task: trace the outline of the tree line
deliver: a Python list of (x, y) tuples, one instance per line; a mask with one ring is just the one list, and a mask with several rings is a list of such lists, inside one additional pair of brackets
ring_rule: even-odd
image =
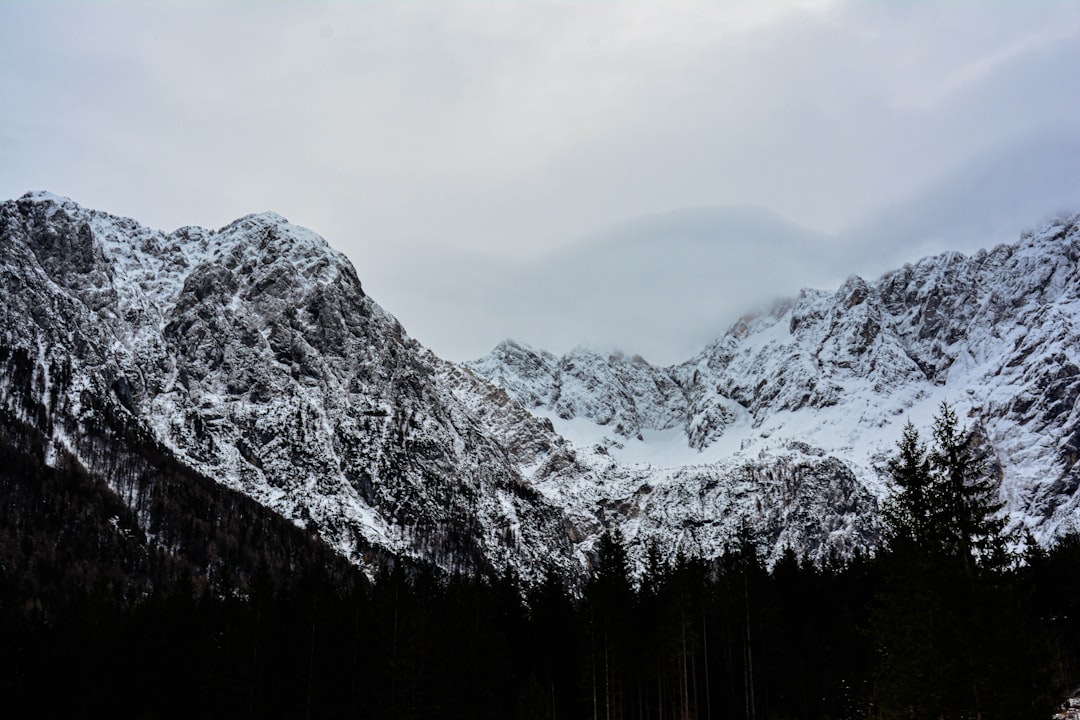
[[(720, 558), (664, 557), (651, 546), (642, 574), (633, 574), (623, 538), (610, 529), (597, 541), (594, 571), (583, 586), (571, 586), (554, 571), (528, 588), (510, 570), (486, 577), (442, 574), (428, 566), (387, 558), (374, 580), (312, 551), (291, 550), (288, 538), (272, 553), (244, 557), (245, 567), (208, 576), (205, 565), (141, 539), (123, 504), (73, 469), (58, 470), (11, 455), (0, 458), (18, 470), (0, 485), (0, 692), (15, 715), (72, 716), (98, 711), (137, 717), (614, 718), (910, 718), (1048, 719), (1065, 692), (1080, 681), (1080, 537), (1068, 536), (1047, 550), (1030, 542), (1021, 556), (999, 517), (995, 494), (951, 409), (943, 405), (926, 445), (912, 426), (904, 430), (891, 470), (898, 491), (883, 504), (883, 545), (875, 555), (804, 564), (792, 550), (767, 568), (747, 526)], [(203, 525), (179, 523), (173, 546), (195, 547)], [(231, 547), (232, 525), (212, 533), (215, 547)]]

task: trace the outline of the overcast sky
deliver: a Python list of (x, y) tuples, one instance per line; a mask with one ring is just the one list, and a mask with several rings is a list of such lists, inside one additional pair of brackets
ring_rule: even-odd
[(219, 227), (250, 211), (273, 210), (320, 233), (352, 259), (368, 292), (435, 352), (455, 360), (479, 356), (507, 336), (562, 352), (579, 343), (634, 352), (663, 363), (683, 360), (751, 306), (809, 285), (833, 287), (852, 271), (871, 276), (932, 251), (992, 246), (1057, 213), (1080, 208), (1080, 2), (691, 2), (478, 2), (65, 2), (0, 0), (0, 199), (42, 188), (167, 231), (186, 224)]

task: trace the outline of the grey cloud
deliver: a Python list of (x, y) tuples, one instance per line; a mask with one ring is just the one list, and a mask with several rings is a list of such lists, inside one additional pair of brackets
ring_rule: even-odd
[(411, 283), (394, 282), (385, 287), (370, 286), (421, 340), (450, 350), (453, 359), (468, 359), (490, 351), (492, 338), (511, 337), (562, 353), (580, 344), (641, 354), (653, 362), (672, 363), (684, 360), (722, 332), (740, 315), (829, 277), (831, 256), (820, 251), (830, 238), (788, 222), (764, 209), (746, 206), (686, 208), (625, 221), (579, 241), (522, 262), (475, 254), (419, 251), (406, 268), (384, 268), (386, 275), (410, 274)]
[[(816, 3), (499, 3), (0, 3), (0, 196), (42, 187), (168, 230), (184, 223), (219, 226), (246, 212), (271, 209), (312, 228), (349, 255), (372, 294), (435, 351), (458, 358), (479, 354), (507, 335), (542, 345), (617, 345), (660, 362), (681, 359), (753, 304), (806, 284), (828, 286), (853, 271), (871, 274), (924, 253), (1000, 240), (1061, 207), (1080, 209), (1076, 123), (1080, 98), (1080, 7), (1073, 3), (873, 3), (824, 1)], [(734, 205), (764, 206), (806, 229), (729, 208)]]

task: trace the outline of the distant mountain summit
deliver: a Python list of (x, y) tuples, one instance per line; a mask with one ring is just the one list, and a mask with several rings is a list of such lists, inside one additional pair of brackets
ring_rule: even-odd
[[(650, 542), (666, 553), (719, 554), (746, 528), (771, 558), (789, 547), (814, 560), (870, 548), (877, 542), (877, 503), (890, 489), (881, 472), (907, 417), (925, 427), (942, 399), (959, 409), (996, 474), (1013, 520), (1045, 540), (1080, 523), (1080, 369), (1079, 218), (1054, 222), (1012, 244), (966, 257), (954, 254), (926, 259), (871, 282), (852, 276), (836, 292), (810, 291), (744, 318), (690, 361), (661, 369), (637, 357), (578, 349), (561, 358), (508, 340), (480, 361), (459, 365), (443, 361), (408, 337), (401, 325), (366, 295), (352, 265), (318, 236), (272, 213), (249, 215), (218, 230), (185, 228), (166, 234), (43, 192), (0, 203), (0, 412), (8, 437), (26, 457), (47, 465), (76, 463), (130, 508), (150, 541), (175, 550), (155, 529), (154, 507), (170, 502), (166, 486), (154, 487), (155, 468), (220, 484), (317, 536), (333, 550), (363, 567), (391, 554), (428, 561), (447, 570), (496, 575), (511, 567), (528, 580), (550, 568), (578, 576), (592, 564), (594, 542), (605, 527), (620, 527), (637, 562)], [(215, 517), (213, 501), (202, 501), (189, 512)]]
[[(937, 405), (946, 400), (962, 414), (998, 478), (1014, 526), (1024, 526), (1044, 540), (1080, 526), (1080, 273), (1080, 215), (1050, 223), (1013, 243), (967, 257), (954, 252), (922, 260), (870, 282), (852, 275), (835, 292), (806, 290), (764, 312), (744, 317), (693, 359), (671, 367), (654, 367), (639, 359), (576, 351), (559, 358), (508, 341), (469, 366), (554, 423), (556, 429), (580, 448), (592, 448), (592, 463), (623, 477), (654, 478), (678, 474), (686, 484), (702, 483), (721, 466), (775, 459), (810, 448), (820, 456), (834, 459), (857, 477), (857, 488), (878, 499), (888, 491), (883, 469), (908, 418), (927, 430)], [(635, 532), (662, 535), (673, 510), (655, 507), (662, 494), (650, 491), (631, 521)], [(717, 514), (705, 504), (697, 521), (706, 524)], [(617, 496), (635, 493), (632, 481), (612, 492)], [(596, 502), (620, 502), (600, 491)]]

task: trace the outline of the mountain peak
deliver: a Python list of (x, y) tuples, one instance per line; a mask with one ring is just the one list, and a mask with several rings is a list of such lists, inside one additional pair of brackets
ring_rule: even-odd
[(277, 213), (270, 211), (261, 211), (263, 212), (250, 213), (234, 220), (220, 230), (224, 231), (234, 227), (246, 228), (259, 227), (267, 227), (289, 225), (289, 221), (284, 217)]
[(67, 203), (76, 204), (74, 201), (67, 197), (58, 195), (45, 190), (28, 191), (18, 199), (21, 201), (40, 202), (47, 202), (63, 204)]
[(583, 448), (601, 448), (629, 475), (656, 476), (655, 463), (670, 463), (686, 476), (695, 462), (759, 463), (762, 458), (779, 458), (794, 443), (802, 443), (851, 467), (861, 487), (878, 497), (888, 488), (884, 461), (893, 451), (907, 417), (927, 427), (940, 401), (947, 400), (970, 419), (973, 437), (999, 478), (1012, 523), (1026, 526), (1046, 541), (1080, 523), (1080, 413), (1080, 371), (1071, 359), (1080, 353), (1080, 271), (1080, 225), (1075, 215), (1052, 221), (1014, 243), (968, 256), (955, 251), (924, 259), (871, 281), (852, 274), (834, 291), (804, 289), (796, 299), (777, 302), (766, 311), (747, 314), (690, 361), (670, 368), (634, 367), (576, 351), (559, 362), (544, 394), (512, 367), (480, 366), (487, 376), (553, 419), (556, 428)]
[[(271, 212), (245, 216), (217, 231), (189, 227), (167, 234), (98, 211), (48, 211), (52, 197), (35, 193), (23, 201), (0, 203), (0, 328), (0, 410), (35, 424), (57, 457), (64, 450), (119, 492), (118, 453), (170, 458), (185, 468), (245, 494), (319, 536), (339, 553), (362, 565), (370, 546), (431, 561), (449, 570), (485, 573), (513, 562), (523, 575), (535, 577), (551, 561), (571, 575), (578, 566), (561, 511), (521, 488), (521, 473), (497, 440), (477, 419), (480, 405), (498, 394), (508, 406), (492, 414), (521, 419), (526, 413), (492, 386), (454, 371), (406, 336), (400, 324), (363, 293), (352, 265), (320, 236)], [(532, 456), (541, 459), (557, 445), (542, 423), (526, 418), (519, 425), (531, 434)]]

